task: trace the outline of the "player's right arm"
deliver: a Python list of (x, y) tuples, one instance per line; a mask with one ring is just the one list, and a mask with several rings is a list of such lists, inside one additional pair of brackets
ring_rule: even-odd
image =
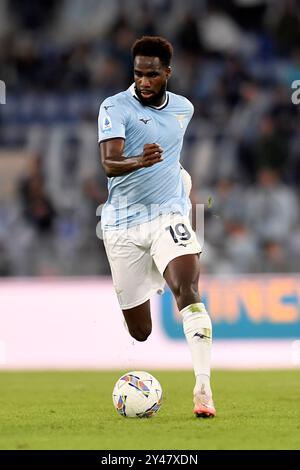
[(162, 151), (163, 151), (159, 145), (155, 143), (151, 144), (145, 144), (141, 155), (129, 157), (125, 158), (123, 154), (125, 142), (123, 138), (115, 138), (110, 140), (106, 140), (100, 143), (101, 162), (105, 172), (108, 177), (119, 176), (136, 170), (145, 167), (149, 167), (163, 160), (162, 155)]
[(142, 168), (151, 166), (163, 160), (161, 155), (162, 151), (159, 145), (155, 143), (145, 144), (142, 153), (136, 156), (124, 156), (124, 151), (128, 120), (130, 116), (127, 106), (120, 97), (116, 96), (108, 98), (101, 104), (99, 113), (98, 124), (99, 141), (101, 158), (101, 162), (105, 172), (108, 177), (120, 176)]

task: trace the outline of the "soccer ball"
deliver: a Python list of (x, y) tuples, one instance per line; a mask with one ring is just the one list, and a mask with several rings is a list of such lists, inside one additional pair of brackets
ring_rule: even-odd
[(121, 416), (128, 417), (148, 418), (157, 413), (160, 408), (162, 401), (162, 389), (160, 384), (157, 379), (147, 372), (143, 371), (135, 371), (124, 374), (116, 383), (112, 395), (114, 406), (117, 411)]

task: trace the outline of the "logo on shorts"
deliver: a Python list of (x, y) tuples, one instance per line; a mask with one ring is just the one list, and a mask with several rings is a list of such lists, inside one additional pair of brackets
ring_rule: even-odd
[(102, 128), (103, 132), (107, 132), (111, 131), (112, 127), (112, 125), (110, 117), (107, 116), (103, 118)]

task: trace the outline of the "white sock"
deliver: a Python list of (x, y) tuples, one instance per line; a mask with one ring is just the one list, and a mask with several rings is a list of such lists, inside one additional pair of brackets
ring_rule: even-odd
[(186, 339), (188, 343), (191, 353), (193, 366), (196, 379), (196, 383), (194, 391), (201, 391), (211, 397), (210, 378), (211, 346), (212, 340), (212, 326), (210, 318), (203, 303), (195, 303), (186, 307), (180, 311), (183, 319), (183, 327)]

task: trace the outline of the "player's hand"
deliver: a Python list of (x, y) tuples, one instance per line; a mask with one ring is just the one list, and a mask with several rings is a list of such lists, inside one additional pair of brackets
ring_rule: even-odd
[(140, 158), (141, 158), (141, 163), (143, 167), (149, 167), (159, 162), (163, 161), (162, 154), (163, 150), (158, 144), (154, 143), (150, 144), (145, 144), (144, 146), (143, 153)]

